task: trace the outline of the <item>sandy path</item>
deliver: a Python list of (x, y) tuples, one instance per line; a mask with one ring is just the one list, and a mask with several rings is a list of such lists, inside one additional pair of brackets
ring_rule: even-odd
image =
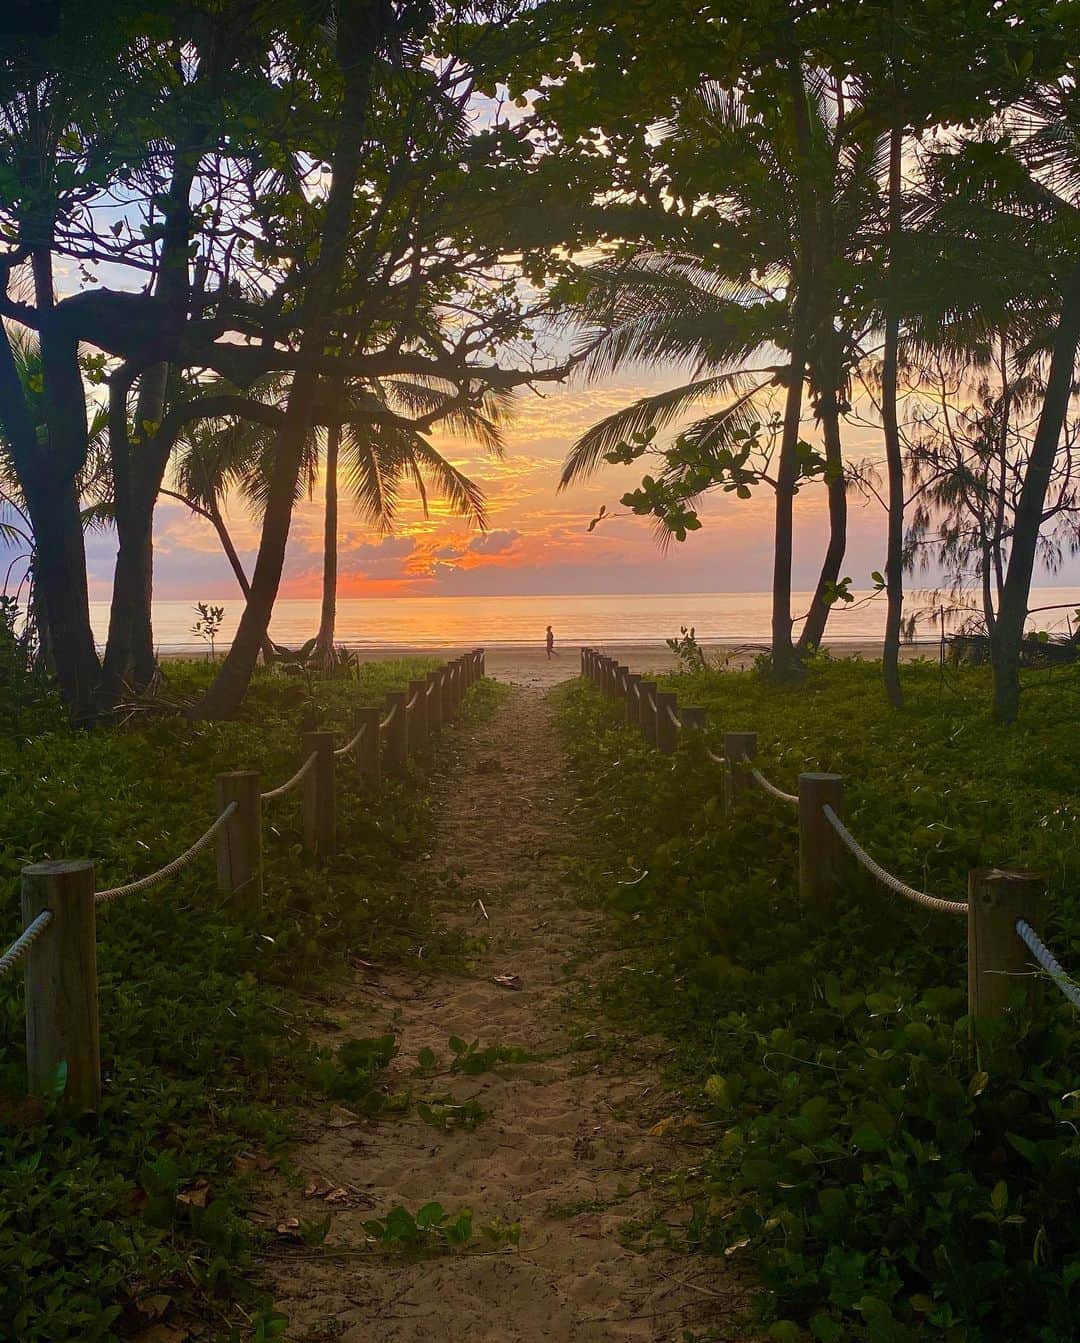
[[(565, 812), (571, 793), (549, 706), (538, 689), (519, 683), (488, 722), (450, 737), (447, 767), (437, 788), (438, 842), (423, 869), (434, 880), (458, 874), (442, 904), (443, 918), (489, 941), (472, 978), (366, 971), (332, 1009), (346, 1033), (360, 1037), (393, 1030), (402, 1049), (390, 1072), (395, 1085), (416, 1095), (440, 1093), (477, 1101), (488, 1115), (474, 1130), (443, 1132), (409, 1116), (337, 1128), (324, 1112), (311, 1115), (297, 1158), (309, 1195), (279, 1191), (265, 1211), (277, 1217), (334, 1215), (327, 1246), (358, 1251), (338, 1258), (300, 1255), (272, 1261), (279, 1306), (291, 1318), (289, 1340), (401, 1343), (437, 1338), (453, 1343), (595, 1343), (622, 1340), (674, 1343), (724, 1308), (726, 1294), (718, 1265), (660, 1252), (641, 1255), (621, 1245), (619, 1224), (648, 1214), (654, 1196), (641, 1188), (643, 1173), (670, 1160), (670, 1140), (650, 1136), (649, 1129), (671, 1106), (639, 1049), (599, 1053), (604, 1023), (594, 1023), (583, 1045), (563, 1011), (567, 987), (594, 969), (599, 951), (597, 916), (574, 907), (562, 890), (562, 870), (572, 831)], [(477, 1221), (521, 1222), (521, 1248), (446, 1254), (416, 1262), (364, 1249), (363, 1221), (401, 1204), (413, 1212), (432, 1199), (452, 1213), (470, 1207)], [(417, 1078), (418, 1051), (427, 1046), (446, 1060), (450, 1034), (487, 1044), (522, 1046), (540, 1059), (472, 1077)], [(517, 974), (518, 992), (494, 984), (494, 974)], [(336, 1188), (332, 1209), (319, 1195)], [(481, 897), (489, 922), (473, 902)]]

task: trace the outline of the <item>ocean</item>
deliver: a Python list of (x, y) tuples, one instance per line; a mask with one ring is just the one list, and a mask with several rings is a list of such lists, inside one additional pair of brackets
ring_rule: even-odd
[[(546, 626), (550, 623), (560, 644), (662, 643), (685, 626), (694, 628), (699, 639), (707, 641), (765, 642), (769, 639), (770, 593), (688, 594), (343, 598), (338, 602), (337, 642), (354, 647), (522, 646), (542, 643)], [(885, 599), (863, 593), (852, 606), (838, 606), (831, 615), (826, 641), (875, 640), (883, 635)], [(202, 651), (205, 647), (190, 631), (196, 615), (193, 602), (166, 600), (153, 603), (155, 636), (162, 652)], [(286, 647), (297, 647), (317, 632), (320, 604), (315, 600), (282, 598), (276, 605), (271, 636)], [(1034, 628), (1065, 632), (1080, 603), (1080, 587), (1033, 588), (1031, 606), (1061, 606), (1032, 616), (1029, 623)], [(926, 611), (915, 635), (919, 641), (937, 639), (940, 623), (931, 613), (942, 601), (932, 593), (913, 591), (906, 598), (906, 612)], [(242, 602), (233, 597), (216, 599), (226, 609), (218, 649), (226, 648), (242, 612)], [(104, 643), (108, 622), (108, 603), (91, 603), (96, 637)], [(810, 592), (794, 593), (792, 609), (801, 614), (809, 604)], [(962, 611), (947, 614), (946, 629), (955, 629), (968, 614)]]

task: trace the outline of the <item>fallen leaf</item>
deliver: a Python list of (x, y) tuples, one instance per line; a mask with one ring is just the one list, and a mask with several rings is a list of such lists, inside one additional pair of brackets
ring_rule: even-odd
[(348, 1199), (349, 1193), (347, 1189), (343, 1187), (339, 1187), (329, 1190), (325, 1195), (325, 1201), (332, 1203), (340, 1203)]
[(512, 990), (519, 990), (521, 986), (518, 974), (505, 974), (493, 976), (493, 982), (497, 985), (504, 988)]
[(292, 1217), (278, 1222), (275, 1226), (275, 1231), (278, 1236), (285, 1239), (296, 1240), (301, 1240), (300, 1229), (300, 1223), (298, 1218)]
[(209, 1196), (209, 1184), (205, 1181), (198, 1181), (188, 1189), (180, 1192), (176, 1196), (177, 1202), (190, 1206), (200, 1208), (206, 1208)]
[(333, 1105), (330, 1110), (328, 1126), (332, 1128), (342, 1128), (359, 1125), (360, 1117), (345, 1107), (338, 1105)]
[(664, 1136), (670, 1132), (696, 1127), (700, 1121), (693, 1115), (673, 1115), (660, 1120), (649, 1129), (649, 1135), (656, 1137)]
[(349, 955), (349, 963), (354, 969), (370, 971), (376, 970), (376, 965), (356, 955)]
[(138, 1299), (135, 1304), (138, 1311), (154, 1319), (162, 1317), (172, 1303), (172, 1298), (164, 1294), (155, 1294)]
[(156, 1323), (137, 1336), (136, 1343), (185, 1343), (194, 1337), (191, 1331), (187, 1326)]

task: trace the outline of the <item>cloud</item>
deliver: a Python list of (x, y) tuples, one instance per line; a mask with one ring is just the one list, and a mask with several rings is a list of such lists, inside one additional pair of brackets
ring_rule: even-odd
[(404, 570), (403, 562), (412, 554), (416, 547), (415, 539), (410, 536), (389, 536), (376, 543), (363, 542), (344, 546), (339, 553), (339, 568), (343, 577), (392, 578), (402, 577)]
[(487, 555), (501, 554), (511, 549), (522, 534), (516, 530), (496, 530), (473, 538), (468, 547), (469, 551), (476, 554)]

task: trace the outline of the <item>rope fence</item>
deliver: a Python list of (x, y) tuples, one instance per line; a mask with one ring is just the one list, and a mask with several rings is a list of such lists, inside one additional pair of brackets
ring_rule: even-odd
[[(965, 916), (967, 922), (969, 1014), (975, 1024), (1000, 1017), (1014, 1010), (1018, 984), (1032, 990), (1047, 977), (1074, 1007), (1080, 1007), (1080, 986), (1069, 977), (1040, 936), (1046, 884), (1043, 875), (1020, 869), (975, 869), (969, 875), (968, 899), (944, 899), (913, 887), (885, 869), (860, 844), (843, 820), (843, 777), (836, 774), (800, 772), (797, 794), (780, 789), (752, 762), (757, 750), (756, 732), (724, 732), (722, 753), (715, 752), (704, 738), (705, 710), (677, 704), (677, 697), (595, 649), (581, 649), (581, 673), (606, 694), (623, 700), (627, 723), (639, 729), (647, 741), (665, 755), (674, 755), (680, 744), (696, 750), (722, 770), (723, 798), (727, 811), (753, 787), (798, 810), (800, 895), (808, 902), (831, 900), (841, 893), (851, 859), (886, 890), (932, 912)], [(1031, 956), (1046, 975), (1032, 975)]]
[(44, 910), (27, 926), (0, 958), (0, 978), (20, 963), (27, 954), (34, 943), (46, 929), (52, 920), (53, 916), (51, 910)]
[[(25, 963), (28, 1075), (33, 1095), (54, 1095), (57, 1075), (66, 1077), (60, 1104), (75, 1111), (97, 1110), (101, 1096), (100, 1034), (96, 960), (96, 912), (98, 907), (167, 882), (216, 842), (218, 891), (229, 898), (246, 923), (255, 919), (262, 902), (263, 805), (302, 785), (303, 851), (316, 861), (325, 861), (336, 853), (338, 772), (375, 785), (384, 771), (405, 769), (410, 756), (425, 753), (431, 741), (456, 714), (470, 688), (486, 675), (484, 649), (476, 649), (410, 683), (409, 692), (389, 692), (384, 706), (356, 706), (353, 736), (338, 748), (331, 731), (311, 730), (302, 734), (303, 763), (278, 787), (262, 791), (258, 771), (235, 770), (216, 776), (216, 811), (212, 823), (188, 848), (152, 873), (107, 889), (96, 890), (93, 861), (50, 860), (25, 866), (22, 872), (22, 932), (0, 957), (0, 978)], [(337, 763), (354, 754), (353, 762)]]
[(360, 744), (366, 730), (367, 724), (362, 722), (358, 730), (352, 738), (340, 748), (335, 749), (334, 755), (340, 757), (351, 754), (354, 749)]
[(911, 887), (891, 874), (873, 859), (853, 836), (830, 805), (823, 806), (823, 814), (849, 852), (853, 855), (863, 868), (888, 889), (908, 900), (939, 912), (967, 915), (969, 902), (939, 898)]
[(316, 763), (317, 754), (313, 751), (292, 776), (279, 786), (261, 793), (260, 796), (262, 801), (269, 801), (285, 795), (301, 782)]
[(95, 893), (95, 903), (102, 904), (126, 896), (139, 893), (169, 879), (193, 861), (210, 843), (238, 810), (238, 803), (230, 802), (206, 831), (187, 849), (170, 862), (154, 872), (129, 883)]

